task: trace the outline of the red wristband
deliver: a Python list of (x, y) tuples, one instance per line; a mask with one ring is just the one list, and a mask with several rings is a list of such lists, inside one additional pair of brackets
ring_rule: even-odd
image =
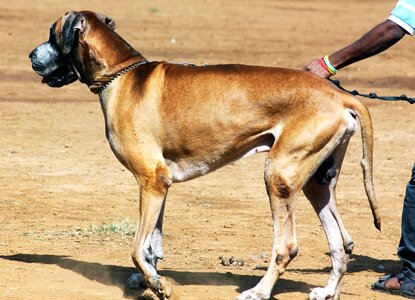
[(325, 63), (323, 58), (320, 58), (319, 61), (319, 63), (326, 72), (331, 74), (331, 73), (328, 68), (328, 67)]

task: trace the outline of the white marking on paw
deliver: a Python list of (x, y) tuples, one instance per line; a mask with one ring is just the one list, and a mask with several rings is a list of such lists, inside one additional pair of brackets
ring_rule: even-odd
[(317, 288), (312, 289), (308, 297), (309, 300), (321, 300), (332, 299), (333, 297), (327, 290), (327, 289), (321, 287), (317, 287)]
[(260, 300), (269, 299), (269, 297), (260, 297), (253, 289), (242, 292), (237, 298), (237, 300)]

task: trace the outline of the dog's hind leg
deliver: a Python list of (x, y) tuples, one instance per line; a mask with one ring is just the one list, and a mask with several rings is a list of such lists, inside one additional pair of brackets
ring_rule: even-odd
[(270, 150), (265, 167), (265, 180), (270, 203), (274, 226), (274, 240), (270, 264), (265, 275), (255, 287), (242, 293), (238, 298), (239, 300), (258, 299), (269, 299), (273, 287), (279, 276), (283, 274), (287, 266), (296, 255), (298, 250), (296, 237), (294, 212), (299, 192), (321, 163), (332, 151), (341, 139), (342, 134), (337, 121), (332, 120), (320, 125), (325, 127), (315, 131), (325, 137), (311, 134), (305, 135), (301, 131), (301, 126), (297, 127), (299, 131), (291, 130), (289, 135), (281, 137)]
[[(335, 191), (342, 163), (347, 148), (348, 140), (337, 147), (333, 153), (319, 169), (310, 179), (303, 190), (305, 195), (310, 201), (313, 207), (320, 219), (326, 234), (328, 241), (332, 259), (332, 270), (325, 288), (314, 288), (309, 295), (309, 299), (340, 299), (341, 280), (347, 268), (347, 264), (354, 245), (342, 222), (336, 207), (336, 196)], [(319, 176), (326, 174), (326, 180), (323, 182)]]
[(285, 166), (279, 165), (272, 159), (267, 158), (265, 173), (265, 179), (267, 190), (269, 196), (274, 228), (274, 240), (272, 250), (272, 255), (269, 266), (266, 273), (259, 283), (253, 288), (242, 293), (237, 300), (265, 299), (269, 299), (271, 294), (272, 289), (278, 277), (284, 273), (286, 267), (289, 263), (297, 254), (297, 242), (296, 237), (294, 211), (298, 194), (301, 188), (301, 184), (297, 183), (294, 178), (283, 172), (278, 172), (279, 169), (285, 169)]

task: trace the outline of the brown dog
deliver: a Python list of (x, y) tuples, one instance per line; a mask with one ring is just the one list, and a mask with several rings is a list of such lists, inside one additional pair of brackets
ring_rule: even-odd
[(121, 163), (133, 173), (140, 187), (140, 215), (132, 252), (133, 262), (141, 274), (130, 279), (130, 285), (137, 285), (141, 278), (162, 299), (173, 299), (172, 286), (156, 272), (156, 261), (162, 258), (161, 246), (163, 211), (168, 188), (174, 182), (185, 181), (208, 173), (240, 158), (262, 151), (269, 151), (265, 166), (265, 180), (274, 222), (274, 241), (270, 265), (264, 277), (255, 287), (242, 293), (238, 299), (268, 299), (276, 281), (297, 253), (294, 210), (299, 192), (303, 190), (320, 218), (327, 235), (333, 262), (333, 268), (326, 287), (312, 289), (309, 299), (338, 299), (340, 295), (340, 283), (354, 244), (343, 226), (335, 204), (335, 188), (349, 139), (356, 129), (358, 117), (362, 131), (364, 183), (377, 228), (381, 229), (372, 182), (372, 169), (373, 135), (371, 119), (367, 109), (353, 97), (339, 90), (329, 82), (306, 72), (277, 68), (237, 65), (196, 66), (171, 64), (164, 62), (150, 62), (114, 32), (115, 24), (110, 18), (91, 12), (68, 12), (51, 26), (49, 41), (36, 48), (30, 55), (33, 68), (51, 87), (60, 87), (78, 79), (99, 95), (105, 118), (107, 138), (114, 153)]

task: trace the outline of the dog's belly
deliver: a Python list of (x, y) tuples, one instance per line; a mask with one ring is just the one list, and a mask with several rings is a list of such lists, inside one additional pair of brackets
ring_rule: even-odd
[(185, 181), (190, 179), (208, 174), (212, 170), (212, 166), (205, 162), (196, 162), (198, 163), (187, 161), (188, 160), (172, 161), (166, 159), (166, 163), (172, 175), (173, 182), (180, 182)]
[(221, 148), (221, 147), (214, 149), (209, 149), (210, 155), (205, 156), (191, 155), (179, 158), (180, 159), (169, 158), (165, 158), (165, 161), (172, 175), (173, 182), (181, 182), (205, 175), (230, 163), (245, 157), (251, 156), (261, 152), (265, 152), (270, 150), (275, 141), (279, 136), (281, 132), (281, 125), (276, 128), (256, 137), (256, 138), (240, 147), (235, 147), (231, 152), (222, 150), (226, 147)]

